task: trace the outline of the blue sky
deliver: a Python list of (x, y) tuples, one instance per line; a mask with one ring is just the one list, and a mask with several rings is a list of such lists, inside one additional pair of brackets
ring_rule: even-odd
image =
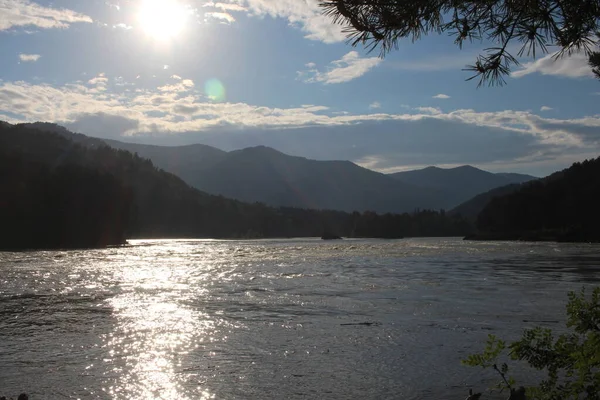
[(388, 173), (430, 165), (451, 166), (470, 164), (492, 171), (514, 171), (542, 176), (586, 158), (597, 157), (600, 149), (600, 81), (594, 80), (582, 54), (555, 62), (549, 55), (533, 60), (523, 58), (503, 87), (477, 88), (476, 82), (464, 82), (470, 75), (460, 69), (473, 61), (486, 44), (476, 42), (459, 50), (447, 35), (431, 35), (414, 44), (407, 41), (383, 59), (347, 44), (341, 28), (322, 16), (315, 0), (109, 0), (34, 0), (0, 0), (0, 119), (11, 122), (42, 121), (55, 122), (87, 135), (163, 145), (204, 143), (228, 150), (263, 144), (291, 154), (318, 159), (348, 159), (366, 167)]

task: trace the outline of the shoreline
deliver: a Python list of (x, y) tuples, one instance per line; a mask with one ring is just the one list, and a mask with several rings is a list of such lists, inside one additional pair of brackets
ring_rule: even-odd
[(531, 231), (527, 232), (485, 232), (477, 233), (465, 236), (462, 240), (473, 241), (511, 241), (534, 242), (545, 242), (568, 243), (600, 243), (600, 238), (594, 237), (590, 237), (585, 235), (574, 233), (569, 233), (546, 231)]

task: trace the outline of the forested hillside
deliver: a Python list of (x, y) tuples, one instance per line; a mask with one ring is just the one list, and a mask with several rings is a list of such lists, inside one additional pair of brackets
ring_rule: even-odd
[(492, 199), (479, 215), (477, 223), (481, 238), (574, 241), (600, 241), (600, 172), (600, 158), (574, 164), (569, 168), (543, 179), (525, 184), (518, 190), (510, 194)]
[(20, 154), (7, 154), (4, 149), (0, 149), (0, 219), (2, 227), (0, 231), (0, 248), (10, 249), (102, 247), (124, 243), (132, 205), (132, 192), (112, 175), (88, 168), (67, 164), (49, 168), (48, 164), (32, 161)]
[(480, 194), (472, 198), (449, 211), (450, 214), (456, 214), (461, 215), (475, 222), (479, 214), (493, 198), (506, 195), (514, 192), (520, 188), (522, 184), (509, 184), (511, 185), (502, 186)]

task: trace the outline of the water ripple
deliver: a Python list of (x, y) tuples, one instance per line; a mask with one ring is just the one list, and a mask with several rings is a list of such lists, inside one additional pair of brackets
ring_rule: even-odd
[(492, 377), (459, 365), (460, 358), (479, 349), (489, 332), (513, 339), (522, 329), (538, 322), (554, 328), (562, 323), (567, 291), (600, 281), (600, 259), (597, 246), (542, 243), (479, 243), (443, 239), (349, 240), (333, 243), (313, 239), (254, 241), (170, 240), (132, 241), (131, 246), (101, 250), (58, 252), (0, 253), (0, 387), (10, 396), (27, 389), (33, 398), (123, 399), (352, 398), (454, 399), (464, 397), (469, 386), (483, 390)]

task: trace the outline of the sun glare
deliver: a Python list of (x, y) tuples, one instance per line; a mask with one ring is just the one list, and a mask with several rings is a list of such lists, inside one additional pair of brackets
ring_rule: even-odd
[(184, 28), (189, 16), (188, 10), (176, 0), (142, 0), (138, 14), (138, 22), (145, 33), (157, 40), (167, 40), (172, 39), (179, 35)]

